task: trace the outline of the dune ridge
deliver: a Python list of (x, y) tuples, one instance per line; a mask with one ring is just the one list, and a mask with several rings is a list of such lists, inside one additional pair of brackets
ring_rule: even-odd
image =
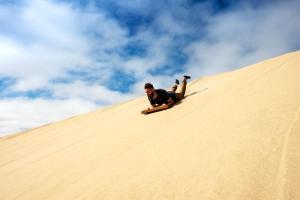
[(119, 104), (27, 131), (23, 133), (0, 138), (0, 199), (20, 199), (24, 200), (45, 199), (159, 199), (260, 200), (300, 200), (300, 148), (300, 51), (296, 51), (233, 71), (198, 79), (188, 84), (186, 98), (172, 109), (144, 116), (139, 112), (150, 104), (145, 96)]

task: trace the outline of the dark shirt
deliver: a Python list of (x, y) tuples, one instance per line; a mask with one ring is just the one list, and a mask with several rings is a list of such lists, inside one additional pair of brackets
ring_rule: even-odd
[(168, 99), (171, 97), (175, 103), (176, 101), (176, 94), (173, 92), (167, 92), (166, 90), (160, 89), (156, 89), (155, 91), (157, 95), (158, 96), (154, 99), (153, 97), (148, 97), (149, 100), (152, 105), (159, 104), (157, 105), (168, 104)]

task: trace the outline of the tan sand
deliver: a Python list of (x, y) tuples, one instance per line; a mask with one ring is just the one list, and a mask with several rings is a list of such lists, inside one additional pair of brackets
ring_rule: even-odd
[(178, 105), (168, 110), (144, 116), (139, 112), (149, 105), (147, 98), (143, 97), (124, 103), (42, 127), (17, 135), (0, 139), (0, 200), (20, 199), (24, 200), (67, 199), (131, 200), (158, 199), (233, 200), (300, 200), (300, 50), (231, 72), (199, 79), (189, 84), (187, 91), (188, 96)]

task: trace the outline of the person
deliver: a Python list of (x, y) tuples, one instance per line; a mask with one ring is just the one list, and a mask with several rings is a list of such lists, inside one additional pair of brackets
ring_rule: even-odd
[(150, 83), (146, 83), (144, 87), (146, 93), (149, 101), (152, 107), (153, 108), (161, 106), (165, 108), (169, 108), (171, 107), (177, 102), (183, 99), (185, 95), (186, 87), (187, 83), (187, 79), (189, 79), (192, 77), (185, 75), (184, 74), (183, 79), (181, 89), (179, 93), (176, 93), (177, 88), (179, 84), (179, 82), (176, 78), (175, 84), (172, 88), (171, 91), (167, 91), (163, 89), (154, 89), (154, 86)]

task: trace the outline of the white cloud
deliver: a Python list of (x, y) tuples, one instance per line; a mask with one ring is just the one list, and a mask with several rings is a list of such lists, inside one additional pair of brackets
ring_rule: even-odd
[(80, 81), (76, 81), (72, 83), (64, 83), (49, 85), (50, 90), (53, 92), (54, 97), (58, 98), (69, 99), (81, 99), (85, 100), (89, 102), (99, 102), (103, 105), (108, 105), (125, 101), (132, 97), (132, 95), (127, 94), (123, 94), (119, 92), (108, 90), (107, 88), (100, 85), (89, 84), (85, 82)]
[[(70, 69), (87, 67), (99, 64), (97, 59), (101, 60), (105, 62), (105, 67), (109, 67), (111, 55), (105, 51), (115, 49), (127, 43), (126, 34), (126, 30), (122, 29), (115, 21), (108, 18), (103, 13), (90, 10), (78, 10), (65, 3), (55, 3), (51, 1), (33, 0), (35, 1), (28, 1), (18, 7), (9, 5), (1, 7), (0, 11), (5, 11), (2, 17), (5, 19), (0, 21), (4, 31), (0, 31), (0, 71), (1, 75), (19, 78), (24, 82), (34, 77), (41, 79), (48, 80), (61, 76)], [(17, 10), (19, 12), (9, 12)], [(26, 89), (36, 89), (34, 87)]]
[(186, 48), (186, 52), (190, 55), (189, 61), (186, 65), (190, 73), (198, 76), (222, 72), (230, 70), (260, 61), (283, 53), (288, 51), (295, 50), (300, 47), (300, 26), (297, 21), (299, 18), (299, 11), (300, 3), (296, 1), (291, 1), (287, 3), (285, 2), (276, 3), (256, 9), (252, 7), (246, 6), (230, 12), (222, 13), (208, 18), (208, 26), (206, 27), (207, 37), (202, 39)]

